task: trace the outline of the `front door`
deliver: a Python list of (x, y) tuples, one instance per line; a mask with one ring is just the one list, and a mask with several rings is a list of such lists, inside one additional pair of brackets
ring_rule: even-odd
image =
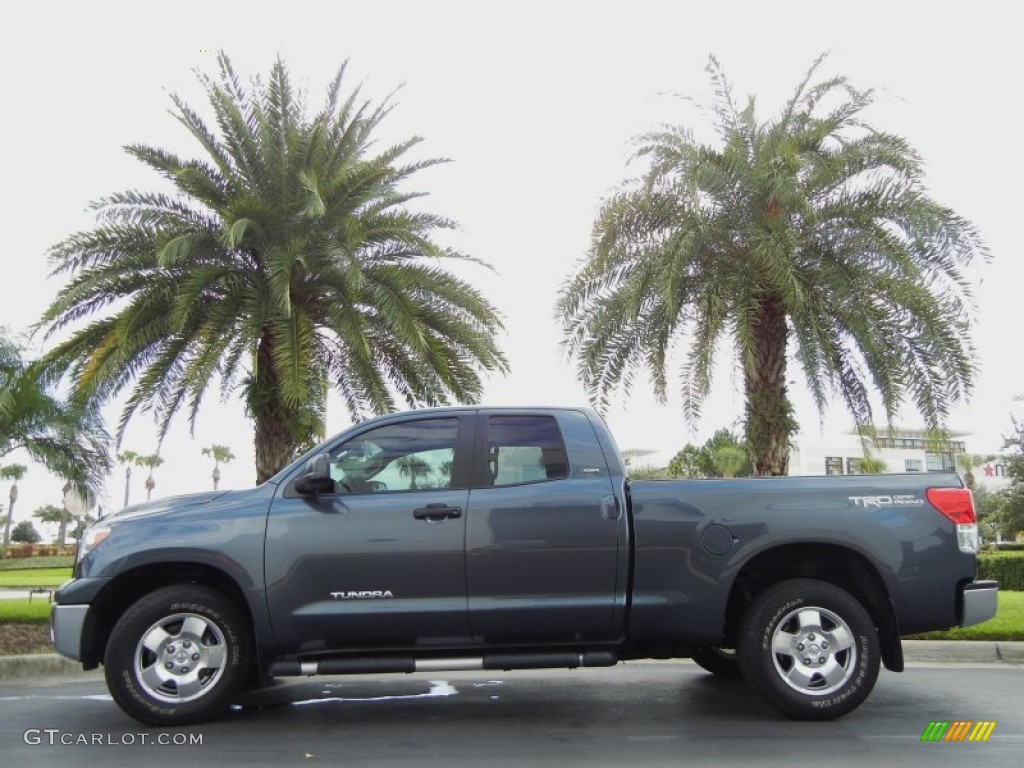
[(402, 421), (370, 429), (329, 448), (335, 491), (315, 499), (290, 493), (291, 483), (284, 483), (270, 510), (265, 551), (267, 598), (275, 636), (284, 653), (310, 653), (346, 650), (450, 646), (470, 643), (467, 609), (464, 542), (468, 490), (462, 465), (469, 457), (459, 446), (471, 444), (471, 419), (448, 415)]

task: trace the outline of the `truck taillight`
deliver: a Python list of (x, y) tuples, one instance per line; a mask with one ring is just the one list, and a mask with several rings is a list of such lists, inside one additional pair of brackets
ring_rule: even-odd
[(958, 545), (961, 552), (972, 554), (977, 553), (979, 546), (976, 518), (972, 495), (969, 489), (963, 488), (929, 488), (926, 492), (927, 499), (935, 508), (956, 525)]

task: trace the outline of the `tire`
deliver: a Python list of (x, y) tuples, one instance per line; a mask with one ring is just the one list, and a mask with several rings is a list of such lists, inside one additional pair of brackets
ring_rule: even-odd
[(706, 646), (699, 649), (692, 657), (693, 661), (705, 670), (719, 677), (729, 679), (740, 679), (742, 675), (737, 656), (735, 651), (731, 649), (724, 649), (710, 646)]
[(249, 626), (238, 608), (222, 594), (209, 588), (190, 584), (161, 588), (139, 599), (118, 620), (108, 639), (104, 661), (107, 685), (114, 700), (128, 715), (145, 724), (165, 726), (202, 722), (215, 718), (225, 711), (232, 698), (247, 682), (252, 652)]
[(809, 579), (799, 579), (779, 583), (758, 596), (744, 617), (737, 650), (740, 668), (752, 687), (772, 705), (790, 717), (803, 720), (824, 720), (837, 718), (852, 711), (868, 697), (877, 679), (880, 661), (880, 645), (875, 624), (865, 608), (846, 591), (828, 582)]

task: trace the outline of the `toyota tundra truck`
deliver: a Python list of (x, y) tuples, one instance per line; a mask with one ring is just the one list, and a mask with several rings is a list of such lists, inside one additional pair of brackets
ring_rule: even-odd
[(461, 407), (395, 413), (354, 425), (253, 489), (174, 497), (131, 506), (92, 525), (83, 536), (73, 578), (56, 592), (50, 627), (55, 650), (90, 669), (102, 664), (113, 699), (129, 716), (149, 725), (175, 725), (211, 719), (224, 711), (244, 690), (290, 676), (456, 670), (603, 667), (634, 659), (690, 658), (713, 674), (740, 677), (784, 715), (811, 720), (835, 718), (856, 709), (872, 691), (881, 666), (902, 671), (902, 635), (984, 622), (995, 614), (997, 583), (976, 580), (977, 529), (972, 497), (959, 476), (953, 473), (632, 482), (613, 438), (597, 413), (585, 408), (508, 409)]

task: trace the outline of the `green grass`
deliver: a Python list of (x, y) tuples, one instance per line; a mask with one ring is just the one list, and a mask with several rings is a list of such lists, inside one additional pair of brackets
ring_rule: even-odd
[(48, 620), (51, 606), (45, 595), (40, 595), (33, 598), (31, 602), (27, 599), (9, 599), (0, 600), (0, 624), (7, 623), (22, 623), (45, 624)]
[(948, 640), (1024, 641), (1024, 591), (999, 591), (998, 596), (998, 608), (995, 618), (981, 624), (965, 628), (956, 628), (941, 632), (928, 632), (912, 636), (913, 639)]
[(41, 569), (29, 569), (0, 571), (0, 588), (39, 587), (56, 587), (71, 578), (72, 568), (43, 568)]
[(0, 559), (0, 572), (15, 570), (30, 570), (50, 568), (71, 568), (74, 564), (74, 555), (64, 555), (62, 556), (44, 556), (25, 558), (14, 558)]

